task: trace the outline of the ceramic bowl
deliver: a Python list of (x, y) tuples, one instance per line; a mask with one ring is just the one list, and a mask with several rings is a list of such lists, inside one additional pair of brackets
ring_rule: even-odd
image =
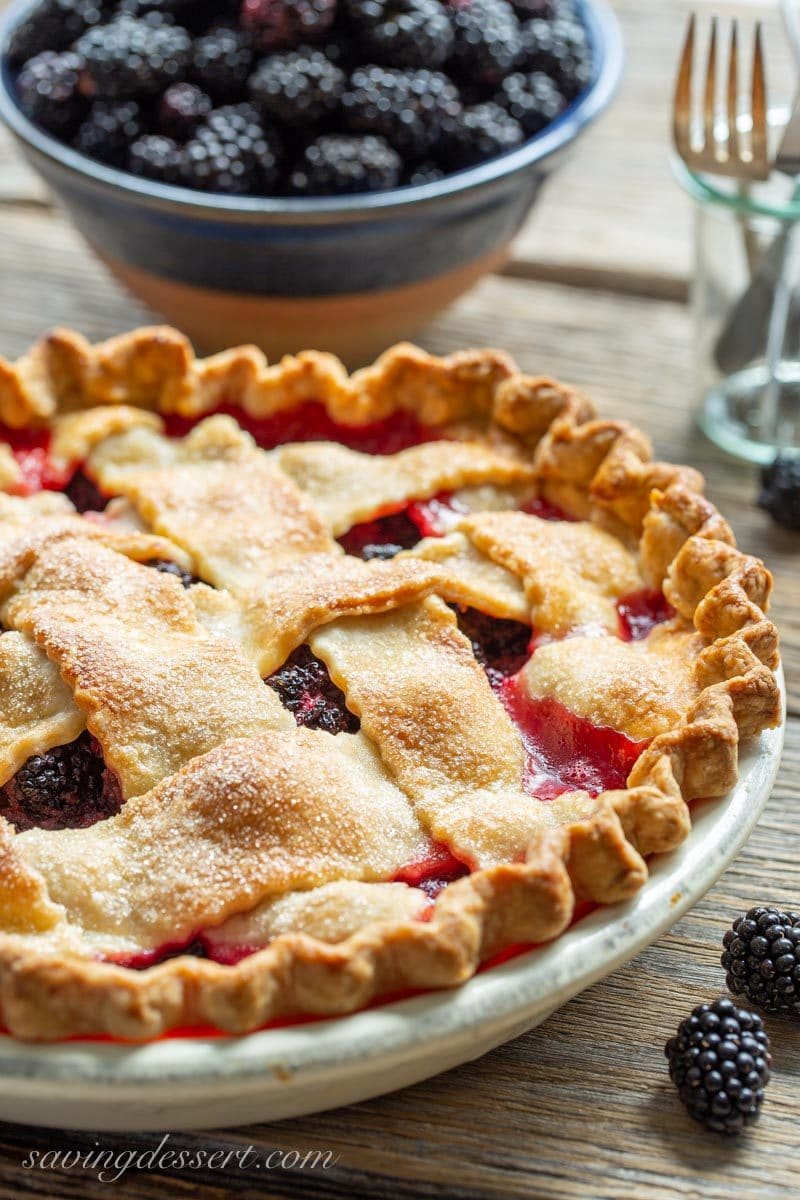
[(693, 804), (693, 828), (683, 845), (674, 852), (651, 860), (649, 881), (629, 903), (596, 909), (554, 942), (481, 973), (456, 990), (435, 992), (341, 1018), (317, 1021), (227, 1038), (169, 1038), (139, 1046), (87, 1041), (48, 1045), (31, 1045), (0, 1037), (0, 1119), (56, 1127), (133, 1131), (221, 1127), (290, 1117), (352, 1103), (409, 1085), (474, 1058), (538, 1025), (569, 999), (628, 960), (661, 935), (708, 890), (745, 844), (767, 801), (779, 765), (784, 727), (764, 733), (741, 753), (739, 782), (726, 798)]
[(432, 184), (346, 198), (238, 198), (205, 194), (143, 180), (90, 160), (31, 125), (15, 103), (7, 59), (8, 37), (36, 0), (16, 0), (0, 22), (0, 110), (29, 161), (65, 207), (79, 231), (119, 279), (146, 304), (188, 334), (203, 353), (248, 341), (258, 344), (272, 357), (310, 347), (337, 352), (351, 367), (366, 362), (396, 340), (407, 337), (483, 275), (501, 265), (543, 182), (560, 164), (578, 136), (609, 102), (620, 77), (623, 56), (620, 28), (607, 0), (583, 0), (594, 49), (595, 72), (590, 86), (553, 124), (515, 151)]

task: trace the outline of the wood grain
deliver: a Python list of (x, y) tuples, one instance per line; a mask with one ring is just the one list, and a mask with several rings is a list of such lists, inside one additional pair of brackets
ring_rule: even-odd
[[(229, 1172), (132, 1173), (115, 1187), (127, 1199), (259, 1195), (337, 1200), (354, 1197), (400, 1200), (499, 1200), (512, 1197), (595, 1200), (679, 1200), (701, 1194), (708, 1200), (752, 1200), (797, 1194), (795, 1161), (800, 1145), (800, 1031), (786, 1020), (769, 1020), (777, 1065), (760, 1127), (735, 1147), (706, 1135), (685, 1116), (666, 1077), (662, 1043), (690, 1007), (725, 990), (718, 959), (720, 934), (735, 914), (761, 900), (800, 908), (800, 537), (777, 530), (755, 506), (756, 474), (718, 455), (692, 428), (688, 314), (682, 303), (690, 261), (687, 208), (668, 178), (664, 103), (671, 87), (672, 60), (687, 4), (626, 0), (618, 5), (628, 35), (630, 72), (619, 103), (601, 127), (585, 139), (532, 218), (507, 277), (488, 279), (427, 332), (425, 343), (438, 352), (478, 343), (504, 345), (526, 368), (556, 374), (590, 390), (605, 413), (634, 420), (651, 432), (658, 455), (698, 465), (707, 476), (709, 494), (732, 520), (742, 547), (765, 557), (777, 575), (774, 613), (782, 632), (790, 711), (784, 764), (767, 812), (742, 855), (696, 908), (637, 959), (563, 1008), (539, 1029), (464, 1067), (425, 1083), (365, 1104), (295, 1121), (199, 1134), (172, 1132), (171, 1145), (183, 1148), (331, 1149), (340, 1158), (333, 1170), (268, 1174), (254, 1168)], [(16, 355), (49, 324), (70, 323), (97, 339), (150, 319), (105, 274), (61, 216), (53, 212), (12, 149), (0, 138), (0, 352)], [(80, 1171), (33, 1172), (21, 1166), (30, 1148), (152, 1148), (160, 1136), (55, 1133), (0, 1124), (0, 1200), (28, 1197), (99, 1198), (114, 1188)], [(780, 72), (773, 24), (770, 43)]]

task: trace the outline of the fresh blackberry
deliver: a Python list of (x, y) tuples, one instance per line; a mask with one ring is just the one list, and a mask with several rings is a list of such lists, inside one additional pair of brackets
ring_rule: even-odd
[(766, 1085), (770, 1077), (769, 1039), (758, 1015), (737, 1008), (731, 999), (721, 998), (710, 1004), (700, 1004), (680, 1025), (676, 1035), (666, 1043), (665, 1052), (669, 1062), (670, 1077), (679, 1089), (680, 1098), (693, 1118), (714, 1132), (735, 1135), (758, 1119)]
[(439, 68), (448, 58), (454, 46), (454, 31), (449, 12), (438, 0), (348, 0), (348, 12), (358, 41), (368, 60), (397, 67)]
[(122, 798), (116, 778), (105, 766), (100, 747), (87, 731), (74, 741), (29, 758), (7, 784), (0, 788), (0, 814), (13, 824), (18, 832), (34, 828), (50, 829), (84, 828), (112, 815), (121, 808)]
[(89, 27), (99, 23), (103, 16), (101, 0), (42, 0), (27, 19), (20, 23), (14, 31), (9, 42), (8, 55), (10, 63), (17, 65), (45, 51), (60, 51), (68, 49)]
[(243, 32), (225, 27), (219, 27), (194, 40), (191, 73), (200, 86), (213, 96), (223, 98), (239, 95), (244, 89), (252, 65), (253, 55), (249, 39)]
[(460, 630), (471, 642), (475, 657), (484, 669), (493, 686), (497, 686), (506, 678), (520, 671), (530, 656), (529, 649), (532, 633), (531, 626), (513, 620), (496, 618), (469, 607), (456, 605), (454, 609)]
[(724, 936), (721, 962), (727, 973), (726, 980), (729, 990), (735, 994), (742, 994), (762, 1010), (800, 1015), (800, 914), (771, 907), (754, 907), (736, 920)]
[(297, 51), (269, 56), (249, 79), (249, 92), (252, 100), (265, 116), (300, 128), (316, 123), (337, 108), (346, 83), (345, 74), (320, 51), (305, 47)]
[(530, 72), (541, 71), (550, 77), (564, 96), (570, 101), (590, 83), (592, 71), (592, 59), (590, 42), (586, 28), (579, 19), (560, 18), (553, 21), (534, 19), (523, 24), (522, 31), (522, 56), (520, 61), (523, 68)]
[(514, 73), (504, 80), (495, 99), (522, 127), (526, 135), (530, 137), (538, 133), (554, 120), (566, 106), (566, 100), (554, 82), (544, 72), (534, 72), (529, 74)]
[(402, 170), (402, 159), (383, 138), (372, 136), (352, 136), (335, 134), (319, 137), (307, 147), (300, 161), (291, 173), (290, 190), (297, 195), (338, 195), (371, 192), (389, 189), (398, 186)]
[(212, 111), (212, 101), (201, 89), (190, 83), (180, 82), (170, 86), (159, 101), (157, 112), (157, 126), (160, 133), (179, 142), (187, 140)]
[(122, 167), (125, 163), (131, 143), (143, 133), (145, 125), (141, 106), (134, 100), (115, 101), (98, 100), (93, 103), (86, 117), (80, 126), (74, 140), (75, 148), (90, 157), (114, 166)]
[(489, 102), (466, 109), (447, 126), (446, 135), (442, 144), (442, 154), (450, 170), (458, 170), (497, 156), (521, 144), (525, 136), (522, 126), (506, 110), (495, 103)]
[(510, 4), (505, 0), (450, 0), (455, 38), (451, 63), (455, 71), (469, 81), (495, 86), (514, 68), (522, 49), (521, 27)]
[(413, 166), (408, 172), (404, 181), (409, 186), (420, 186), (441, 181), (446, 175), (444, 168), (439, 164), (430, 160), (425, 160)]
[(183, 182), (183, 160), (181, 148), (174, 139), (158, 134), (147, 134), (136, 140), (130, 147), (128, 168), (133, 174), (167, 184), (178, 185)]
[(427, 70), (403, 71), (377, 66), (369, 66), (356, 69), (342, 100), (345, 123), (352, 132), (373, 134), (384, 138), (403, 156), (422, 158), (431, 151), (439, 139), (443, 125), (461, 112), (461, 105), (457, 88), (443, 73)]
[(579, 11), (579, 0), (510, 0), (516, 15), (522, 21), (538, 18), (549, 20), (561, 18), (577, 19)]
[(758, 499), (758, 505), (771, 515), (774, 521), (788, 529), (800, 531), (800, 457), (778, 455), (771, 464), (763, 468), (761, 478), (762, 487)]
[(262, 53), (295, 48), (304, 43), (321, 41), (329, 31), (336, 15), (337, 0), (243, 0), (240, 15), (241, 26), (252, 36), (256, 50)]
[(326, 665), (315, 657), (307, 645), (303, 645), (294, 652), (281, 669), (269, 677), (265, 681), (279, 696), (284, 706), (293, 714), (298, 725), (313, 729), (323, 730), (332, 734), (357, 732), (360, 727), (359, 718), (347, 709), (344, 693), (331, 681)]
[(85, 60), (82, 87), (86, 95), (116, 98), (153, 95), (182, 77), (188, 67), (191, 49), (191, 38), (183, 27), (155, 23), (123, 15), (110, 24), (88, 30), (76, 43), (76, 50)]
[(186, 145), (184, 153), (184, 182), (189, 186), (202, 190), (234, 195), (254, 194), (275, 187), (280, 176), (280, 150), (274, 135), (265, 130), (255, 109), (249, 103), (222, 107), (212, 112), (206, 124), (198, 129), (193, 139)]
[(198, 578), (178, 565), (175, 561), (158, 559), (151, 559), (146, 561), (144, 565), (152, 568), (161, 573), (172, 575), (179, 579), (184, 588), (188, 589), (199, 582)]
[(60, 53), (45, 51), (26, 62), (17, 78), (16, 85), (17, 98), (21, 109), (30, 120), (57, 136), (68, 137), (75, 131), (85, 113), (87, 105), (79, 90), (82, 61), (78, 55), (69, 51)]

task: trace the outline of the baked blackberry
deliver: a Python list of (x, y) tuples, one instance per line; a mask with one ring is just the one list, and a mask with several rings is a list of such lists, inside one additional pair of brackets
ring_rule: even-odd
[(552, 79), (562, 94), (569, 100), (574, 98), (590, 83), (592, 71), (592, 59), (590, 43), (586, 28), (578, 18), (560, 18), (553, 21), (535, 19), (522, 24), (522, 55), (520, 61), (525, 70), (532, 72), (543, 72)]
[(504, 80), (494, 99), (519, 123), (527, 137), (535, 135), (553, 121), (566, 106), (567, 101), (553, 81), (544, 72), (535, 72), (528, 74), (514, 73)]
[(159, 134), (147, 134), (136, 140), (130, 147), (128, 167), (133, 174), (167, 184), (178, 185), (183, 182), (183, 158), (180, 145), (173, 139)]
[(157, 112), (157, 126), (160, 133), (179, 142), (187, 140), (212, 111), (212, 102), (209, 96), (198, 87), (190, 83), (180, 82), (170, 86), (159, 101)]
[(455, 36), (449, 12), (438, 0), (348, 0), (347, 9), (358, 41), (369, 61), (400, 67), (423, 68), (438, 68), (446, 61), (454, 47)]
[(477, 106), (466, 109), (448, 125), (441, 149), (442, 156), (450, 170), (459, 170), (509, 151), (522, 143), (525, 135), (521, 125), (501, 106), (491, 101)]
[(394, 557), (403, 550), (409, 549), (418, 544), (421, 536), (419, 528), (405, 510), (366, 522), (359, 523), (352, 527), (337, 540), (347, 554), (367, 560), (380, 559), (386, 560)]
[(9, 61), (13, 64), (20, 64), (45, 51), (60, 51), (68, 49), (89, 27), (99, 23), (103, 16), (101, 0), (42, 0), (29, 17), (18, 25), (11, 37), (8, 50)]
[(143, 133), (145, 128), (144, 116), (140, 104), (134, 100), (116, 101), (97, 100), (92, 104), (86, 117), (79, 127), (74, 139), (74, 147), (91, 158), (119, 168), (125, 164), (131, 143)]
[(117, 780), (105, 765), (99, 744), (85, 731), (75, 741), (29, 758), (7, 784), (0, 788), (0, 814), (13, 824), (18, 832), (34, 828), (51, 829), (84, 828), (112, 815), (121, 807), (122, 799)]
[(332, 734), (357, 732), (360, 727), (359, 718), (347, 709), (344, 693), (331, 681), (326, 665), (315, 657), (308, 646), (302, 645), (294, 652), (279, 671), (268, 677), (265, 681), (279, 696), (284, 706), (293, 714), (298, 725), (313, 729), (323, 730)]
[(152, 559), (146, 561), (145, 565), (154, 569), (161, 573), (172, 575), (179, 579), (184, 588), (188, 589), (200, 581), (198, 578), (178, 565), (172, 560)]
[(60, 52), (44, 51), (25, 63), (17, 78), (16, 87), (17, 98), (21, 109), (30, 120), (59, 137), (67, 137), (74, 133), (86, 111), (87, 105), (79, 90), (82, 59), (71, 51)]
[(295, 48), (305, 43), (322, 41), (332, 25), (337, 11), (337, 0), (243, 0), (240, 15), (241, 26), (251, 35), (256, 50), (262, 53)]
[(223, 98), (235, 96), (243, 92), (253, 61), (253, 54), (249, 38), (241, 31), (219, 26), (194, 40), (191, 70), (193, 77), (203, 89), (213, 96)]
[(456, 604), (454, 608), (460, 630), (471, 642), (475, 657), (484, 669), (494, 687), (504, 679), (520, 671), (530, 656), (529, 648), (533, 631), (529, 625), (512, 620), (492, 617), (476, 609)]
[(495, 87), (516, 65), (522, 49), (521, 26), (510, 4), (505, 0), (450, 0), (454, 33), (454, 44), (451, 59), (452, 69), (466, 80)]
[(76, 50), (84, 60), (82, 88), (86, 95), (113, 98), (128, 98), (153, 95), (181, 78), (188, 68), (191, 51), (191, 37), (183, 27), (159, 24), (125, 15), (108, 24), (90, 29), (76, 42)]
[(312, 48), (304, 47), (297, 51), (269, 56), (250, 78), (248, 86), (251, 99), (265, 116), (296, 127), (306, 127), (316, 123), (337, 108), (346, 83), (346, 76), (325, 54)]
[(274, 134), (266, 132), (254, 108), (247, 103), (215, 109), (206, 122), (186, 145), (183, 160), (184, 181), (188, 186), (203, 190), (236, 195), (255, 194), (271, 189), (277, 184), (280, 172), (280, 150)]
[(372, 65), (356, 69), (351, 78), (349, 86), (341, 99), (345, 123), (351, 132), (373, 134), (384, 138), (403, 156), (421, 158), (429, 154), (439, 139), (443, 125), (460, 113), (461, 107), (458, 90), (449, 78), (440, 72), (424, 70), (404, 71)]
[(290, 179), (290, 190), (296, 195), (338, 195), (379, 191), (396, 187), (400, 180), (403, 165), (400, 157), (384, 139), (374, 136), (327, 135), (319, 137), (306, 148), (301, 159), (292, 172)]
[(64, 489), (64, 493), (70, 500), (78, 512), (83, 513), (88, 511), (99, 512), (103, 511), (108, 503), (108, 497), (104, 495), (93, 481), (79, 468)]
[(800, 1015), (800, 914), (792, 911), (786, 912), (773, 907), (754, 907), (736, 920), (724, 936), (721, 962), (727, 973), (726, 980), (729, 990), (735, 994), (743, 994), (755, 1005), (765, 1011)]
[(769, 1039), (758, 1016), (736, 1006), (729, 998), (721, 998), (711, 1004), (701, 1004), (680, 1024), (676, 1036), (667, 1042), (665, 1048), (671, 1078), (678, 1088), (680, 1098), (693, 1118), (709, 1129), (722, 1134), (735, 1135), (758, 1119), (770, 1073)]
[(761, 478), (762, 487), (758, 499), (758, 505), (771, 515), (774, 521), (790, 530), (800, 530), (800, 457), (778, 455), (771, 464), (763, 468)]

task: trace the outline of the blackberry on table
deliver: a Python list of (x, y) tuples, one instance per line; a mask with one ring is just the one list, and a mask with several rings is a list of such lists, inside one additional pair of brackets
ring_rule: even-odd
[(223, 26), (208, 32), (194, 40), (191, 71), (197, 82), (210, 94), (221, 98), (236, 95), (243, 91), (253, 62), (253, 53), (249, 39), (242, 31), (228, 28)]
[(397, 67), (438, 68), (445, 62), (453, 49), (455, 37), (449, 11), (437, 0), (349, 0), (348, 10), (357, 39), (369, 60)]
[(522, 30), (522, 51), (521, 64), (525, 70), (532, 72), (539, 71), (549, 76), (564, 96), (571, 101), (590, 82), (592, 69), (591, 51), (587, 30), (578, 18), (549, 21), (536, 19), (524, 23)]
[(497, 102), (521, 125), (526, 135), (530, 137), (538, 133), (554, 120), (566, 106), (566, 100), (553, 81), (544, 72), (534, 72), (529, 74), (515, 73), (507, 77), (503, 82), (495, 98)]
[(331, 680), (326, 665), (315, 657), (308, 646), (304, 645), (297, 649), (280, 669), (265, 680), (266, 684), (276, 691), (284, 706), (293, 714), (298, 725), (309, 728), (323, 730), (332, 734), (357, 732), (360, 727), (359, 718), (347, 709), (344, 693)]
[(721, 962), (726, 971), (727, 986), (732, 993), (745, 995), (753, 1004), (765, 1011), (800, 1015), (800, 914), (771, 907), (754, 907), (736, 920), (724, 936)]
[(190, 83), (180, 82), (170, 86), (159, 101), (157, 112), (157, 125), (160, 133), (179, 142), (187, 140), (210, 113), (212, 109), (212, 100), (200, 88)]
[(251, 104), (240, 104), (214, 110), (206, 122), (186, 145), (184, 152), (184, 182), (196, 189), (238, 195), (255, 194), (278, 183), (280, 169), (280, 152), (275, 136), (266, 132)]
[(680, 1098), (693, 1118), (709, 1129), (722, 1134), (735, 1135), (758, 1119), (770, 1073), (769, 1040), (759, 1016), (736, 1006), (729, 998), (721, 998), (710, 1004), (700, 1004), (680, 1025), (676, 1035), (667, 1042), (665, 1048), (671, 1078), (678, 1088)]
[(447, 76), (439, 72), (426, 70), (404, 71), (372, 65), (355, 70), (342, 100), (345, 123), (352, 132), (373, 134), (385, 138), (401, 155), (419, 158), (427, 156), (439, 139), (443, 125), (461, 112), (461, 104), (457, 88)]
[(117, 780), (105, 765), (100, 747), (88, 732), (84, 732), (73, 742), (30, 757), (13, 777), (0, 790), (0, 813), (13, 824), (18, 832), (34, 828), (50, 829), (84, 828), (114, 814), (121, 807), (122, 799)]
[(297, 51), (269, 56), (249, 79), (250, 97), (262, 113), (268, 117), (300, 127), (316, 123), (337, 108), (346, 82), (345, 74), (321, 51), (305, 47)]
[(464, 109), (462, 113), (449, 124), (442, 145), (442, 154), (450, 170), (462, 169), (506, 152), (521, 144), (525, 136), (521, 125), (501, 106), (491, 101), (480, 105)]
[(304, 43), (321, 41), (332, 26), (337, 11), (337, 0), (243, 0), (240, 15), (241, 26), (252, 36), (256, 50), (262, 53), (295, 48)]
[(761, 478), (762, 487), (758, 499), (758, 505), (771, 515), (775, 522), (791, 530), (800, 530), (800, 457), (778, 455), (771, 464), (763, 468)]
[(309, 145), (291, 175), (290, 190), (297, 195), (333, 195), (371, 192), (389, 189), (398, 186), (402, 170), (402, 159), (384, 139), (374, 136), (327, 135), (319, 137)]
[(183, 159), (180, 146), (171, 138), (158, 134), (147, 134), (136, 140), (130, 147), (128, 166), (133, 174), (167, 184), (178, 185), (183, 181)]
[(188, 67), (191, 50), (191, 37), (183, 27), (163, 24), (155, 25), (146, 19), (121, 16), (109, 24), (90, 29), (76, 42), (76, 50), (84, 60), (82, 87), (86, 95), (119, 98), (153, 95), (181, 78)]
[(453, 69), (467, 80), (495, 86), (514, 68), (522, 49), (521, 26), (508, 0), (450, 0), (454, 33), (454, 44), (451, 62)]
[(101, 162), (120, 167), (125, 164), (130, 144), (144, 132), (145, 125), (142, 109), (139, 103), (133, 100), (117, 101), (98, 100), (94, 102), (75, 135), (74, 146), (82, 153)]
[(68, 49), (89, 27), (99, 23), (103, 15), (101, 0), (43, 0), (14, 31), (9, 42), (8, 57), (12, 64), (20, 64), (45, 51), (60, 51)]
[(69, 136), (78, 126), (86, 110), (87, 105), (79, 90), (82, 61), (78, 55), (69, 51), (62, 52), (44, 51), (25, 63), (17, 79), (16, 86), (17, 98), (21, 109), (29, 119), (48, 131), (62, 137)]

